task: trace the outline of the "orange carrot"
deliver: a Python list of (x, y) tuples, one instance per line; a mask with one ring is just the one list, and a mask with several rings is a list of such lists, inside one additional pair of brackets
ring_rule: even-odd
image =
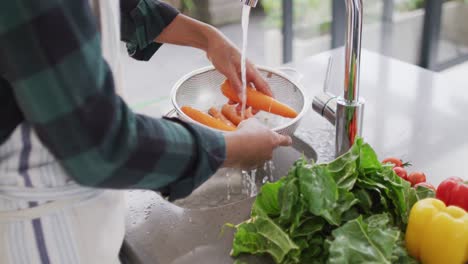
[[(295, 118), (298, 114), (295, 110), (271, 97), (264, 94), (256, 90), (249, 85), (246, 92), (247, 98), (246, 104), (251, 107), (255, 109), (261, 110), (285, 117), (290, 118)], [(221, 86), (222, 93), (229, 99), (238, 103), (242, 103), (237, 94), (231, 86), (229, 81), (227, 79)]]
[(221, 121), (212, 117), (211, 116), (191, 107), (187, 106), (183, 106), (181, 109), (185, 114), (195, 121), (196, 121), (207, 126), (221, 130), (227, 131), (231, 131), (235, 130), (235, 128), (227, 125)]
[[(240, 113), (237, 110), (237, 109), (236, 105), (225, 104), (222, 108), (222, 114), (226, 117), (233, 123), (237, 126), (238, 125), (243, 121), (243, 120)], [(252, 110), (250, 107), (246, 109), (245, 112), (244, 120), (249, 118), (253, 117)]]
[(221, 121), (227, 125), (233, 127), (235, 127), (235, 125), (229, 120), (217, 109), (213, 107), (211, 107), (208, 112), (211, 116)]
[(222, 114), (225, 116), (233, 123), (237, 126), (242, 120), (240, 115), (238, 115), (236, 109), (234, 105), (225, 104), (222, 108)]

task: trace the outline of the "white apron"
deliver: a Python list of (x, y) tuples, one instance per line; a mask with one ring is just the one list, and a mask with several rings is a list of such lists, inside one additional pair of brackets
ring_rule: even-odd
[[(71, 264), (75, 263), (92, 264), (119, 263), (118, 254), (124, 238), (125, 212), (124, 192), (86, 188), (78, 185), (70, 178), (51, 154), (42, 144), (28, 124), (22, 123), (13, 133), (7, 141), (0, 146), (0, 264)], [(114, 74), (117, 92), (122, 93), (120, 74), (119, 11), (118, 0), (90, 0), (90, 4), (99, 18), (102, 37), (103, 56), (109, 64)]]

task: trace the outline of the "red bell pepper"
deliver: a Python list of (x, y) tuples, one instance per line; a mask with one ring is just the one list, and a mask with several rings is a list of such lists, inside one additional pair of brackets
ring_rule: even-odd
[(468, 212), (468, 183), (463, 182), (462, 178), (454, 177), (450, 177), (442, 182), (438, 187), (436, 193), (436, 198), (443, 201), (447, 206), (454, 205), (452, 206), (457, 206), (463, 209)]

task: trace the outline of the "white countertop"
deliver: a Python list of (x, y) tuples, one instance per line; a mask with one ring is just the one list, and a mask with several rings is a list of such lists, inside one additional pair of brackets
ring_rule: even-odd
[[(446, 177), (457, 176), (468, 179), (468, 171), (465, 164), (468, 160), (468, 85), (461, 85), (446, 79), (440, 75), (403, 62), (392, 59), (364, 50), (362, 54), (361, 83), (361, 96), (366, 99), (366, 108), (364, 114), (364, 139), (374, 147), (380, 157), (397, 156), (412, 163), (410, 170), (421, 170), (427, 174), (428, 181), (436, 185)], [(204, 210), (187, 210), (171, 204), (152, 192), (131, 191), (128, 196), (129, 210), (125, 248), (135, 258), (132, 263), (170, 263), (178, 258), (179, 263), (232, 263), (229, 255), (232, 239), (232, 234), (220, 237), (219, 233), (224, 223), (240, 221), (248, 217), (252, 200), (246, 200), (232, 205)], [(308, 58), (301, 62), (288, 65), (297, 69), (304, 77), (302, 82), (310, 99), (315, 95), (321, 93), (329, 56), (335, 56), (331, 85), (333, 91), (339, 91), (343, 83), (343, 69), (341, 59), (344, 50), (335, 50)], [(319, 156), (332, 152), (331, 145), (320, 143), (332, 141), (333, 126), (311, 109), (304, 118), (299, 130), (310, 134), (313, 139), (309, 141)], [(171, 108), (167, 101), (143, 111), (149, 114), (159, 115)], [(321, 146), (327, 146), (325, 152)]]
[[(468, 84), (464, 85), (458, 82), (452, 81), (437, 73), (371, 52), (363, 50), (362, 55), (360, 94), (366, 101), (364, 116), (363, 138), (376, 149), (379, 157), (394, 156), (410, 161), (413, 165), (409, 170), (420, 170), (426, 173), (429, 181), (437, 185), (444, 179), (451, 176), (457, 176), (468, 179), (468, 170), (464, 164), (468, 159)], [(334, 56), (331, 85), (332, 92), (342, 92), (344, 72), (343, 59), (343, 50), (339, 49), (320, 54), (290, 65), (302, 73), (304, 77), (302, 81), (309, 96), (313, 96), (321, 91), (323, 83), (329, 56)], [(309, 126), (314, 126), (314, 124), (303, 124)]]

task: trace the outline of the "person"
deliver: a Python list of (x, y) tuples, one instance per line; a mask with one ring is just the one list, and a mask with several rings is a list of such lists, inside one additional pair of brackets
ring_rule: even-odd
[[(16, 0), (1, 2), (0, 10), (0, 263), (119, 263), (118, 255), (124, 236), (125, 205), (121, 189), (145, 189), (157, 191), (171, 199), (176, 199), (187, 195), (221, 167), (251, 168), (271, 158), (272, 152), (278, 146), (291, 144), (291, 138), (273, 132), (253, 119), (243, 122), (237, 131), (223, 134), (175, 119), (162, 118), (158, 119), (134, 113), (118, 94), (122, 91), (119, 45), (121, 39), (125, 42), (130, 56), (138, 60), (149, 60), (163, 43), (191, 46), (205, 51), (209, 59), (217, 69), (227, 77), (238, 92), (241, 88), (239, 51), (232, 43), (213, 27), (185, 16), (172, 7), (156, 0), (50, 0), (46, 1)], [(271, 94), (268, 86), (252, 63), (247, 63), (247, 78), (260, 91)]]

